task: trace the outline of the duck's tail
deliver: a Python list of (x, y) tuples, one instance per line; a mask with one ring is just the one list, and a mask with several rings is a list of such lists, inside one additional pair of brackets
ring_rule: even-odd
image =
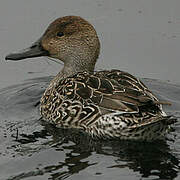
[(131, 139), (142, 140), (149, 141), (161, 139), (165, 139), (164, 138), (167, 132), (169, 132), (170, 128), (170, 124), (171, 125), (178, 121), (177, 120), (175, 117), (171, 116), (160, 116), (162, 117), (155, 118), (150, 121), (146, 122), (148, 121), (135, 125), (132, 126), (127, 129), (129, 135), (130, 132), (131, 134)]

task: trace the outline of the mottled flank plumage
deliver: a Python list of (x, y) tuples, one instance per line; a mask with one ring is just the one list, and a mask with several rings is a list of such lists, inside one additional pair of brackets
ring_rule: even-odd
[(158, 100), (147, 88), (140, 80), (125, 72), (117, 70), (113, 70), (111, 71), (102, 71), (92, 74), (85, 72), (80, 72), (72, 76), (62, 79), (56, 84), (47, 89), (41, 99), (41, 104), (40, 108), (42, 116), (44, 119), (54, 124), (58, 127), (68, 128), (69, 127), (82, 129), (94, 137), (109, 138), (134, 139), (139, 139), (150, 140), (160, 138), (165, 134), (167, 127), (171, 121), (162, 110), (162, 108)]
[(54, 124), (58, 127), (63, 128), (76, 128), (84, 131), (94, 138), (114, 138), (140, 140), (153, 140), (163, 138), (168, 129), (169, 125), (174, 122), (172, 118), (167, 116), (162, 109), (162, 104), (141, 81), (128, 73), (118, 70), (104, 71), (94, 72), (95, 64), (99, 54), (100, 46), (99, 40), (95, 30), (92, 25), (80, 17), (72, 16), (67, 16), (55, 20), (48, 28), (42, 37), (27, 50), (23, 53), (17, 53), (8, 55), (6, 59), (16, 60), (30, 57), (45, 56), (53, 57), (59, 59), (64, 62), (64, 67), (50, 83), (49, 87), (46, 90), (41, 99), (40, 106), (40, 112), (44, 120)]

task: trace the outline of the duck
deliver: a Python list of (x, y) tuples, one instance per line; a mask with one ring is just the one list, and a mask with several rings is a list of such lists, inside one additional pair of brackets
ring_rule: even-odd
[(43, 120), (55, 125), (57, 128), (68, 129), (77, 129), (87, 134), (94, 139), (106, 139), (133, 140), (138, 140), (149, 141), (162, 139), (167, 133), (170, 125), (174, 123), (172, 116), (167, 116), (161, 106), (166, 103), (160, 101), (143, 83), (140, 79), (126, 72), (117, 69), (107, 70), (95, 71), (95, 65), (99, 56), (100, 50), (100, 42), (95, 28), (87, 21), (81, 17), (77, 16), (65, 16), (57, 19), (50, 24), (42, 36), (34, 43), (30, 47), (20, 51), (7, 55), (4, 59), (14, 61), (43, 56), (57, 59), (63, 62), (64, 66), (56, 76), (51, 80), (49, 85), (42, 96), (40, 102), (40, 113)]

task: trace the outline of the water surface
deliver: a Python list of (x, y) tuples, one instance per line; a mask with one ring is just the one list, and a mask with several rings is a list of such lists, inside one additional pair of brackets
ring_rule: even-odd
[[(50, 125), (43, 122), (40, 118), (38, 108), (38, 103), (42, 94), (52, 77), (44, 77), (42, 78), (36, 78), (28, 80), (21, 84), (2, 89), (0, 92), (0, 107), (1, 113), (0, 136), (2, 137), (0, 143), (0, 175), (1, 179), (68, 179), (108, 179), (112, 178), (116, 180), (120, 177), (127, 180), (132, 179), (179, 179), (180, 161), (180, 122), (173, 125), (171, 132), (167, 137), (167, 141), (149, 143), (120, 141), (110, 141), (106, 142), (96, 141), (92, 141), (78, 132), (70, 130), (70, 131), (57, 129)], [(164, 107), (167, 113), (180, 118), (180, 85), (170, 83), (170, 82), (151, 79), (143, 79), (146, 85), (152, 89), (154, 93), (158, 95), (160, 99), (169, 101), (174, 105)]]

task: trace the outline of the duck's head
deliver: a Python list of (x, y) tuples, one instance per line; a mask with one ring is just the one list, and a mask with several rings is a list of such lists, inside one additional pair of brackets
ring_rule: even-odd
[(64, 62), (64, 67), (70, 68), (74, 68), (75, 71), (82, 71), (86, 70), (89, 71), (93, 71), (97, 59), (99, 54), (100, 45), (98, 37), (95, 30), (92, 25), (82, 18), (75, 16), (66, 16), (57, 19), (51, 23), (41, 38), (37, 41), (29, 48), (23, 50), (19, 52), (10, 54), (6, 56), (6, 60), (20, 60), (28, 58), (43, 56), (47, 56), (59, 59)]

